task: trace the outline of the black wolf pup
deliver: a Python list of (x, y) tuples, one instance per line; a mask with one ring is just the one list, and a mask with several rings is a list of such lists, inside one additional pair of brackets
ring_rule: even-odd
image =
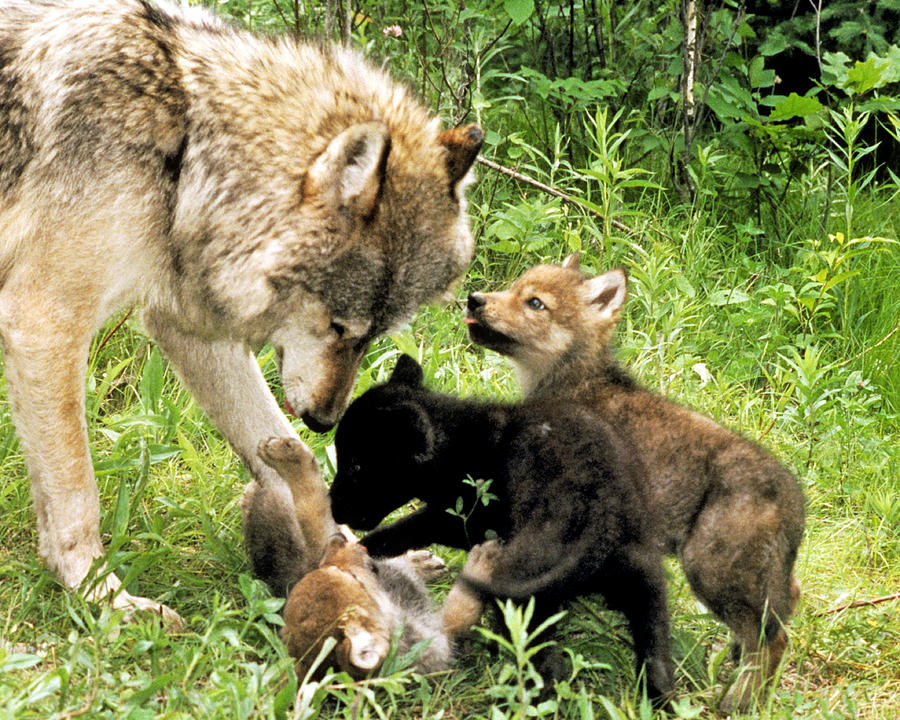
[[(361, 540), (373, 556), (394, 555), (435, 542), (468, 550), (494, 532), (506, 545), (487, 548), (492, 558), (489, 571), (469, 574), (466, 580), (484, 594), (522, 599), (534, 594), (538, 619), (550, 616), (566, 599), (600, 591), (610, 606), (626, 615), (633, 636), (639, 669), (645, 666), (648, 694), (656, 698), (672, 689), (665, 579), (651, 513), (642, 492), (642, 468), (627, 445), (606, 424), (552, 401), (515, 405), (477, 402), (434, 393), (423, 386), (421, 368), (410, 357), (402, 356), (387, 384), (370, 389), (349, 407), (336, 435), (338, 470), (330, 493), (335, 520), (363, 530), (372, 529), (390, 512), (417, 497), (427, 505), (395, 523), (372, 532)], [(497, 497), (484, 502), (469, 478), (491, 478), (490, 492)], [(558, 673), (558, 668), (544, 665), (543, 672)], [(451, 515), (460, 499), (462, 511)]]
[(801, 592), (792, 572), (804, 530), (804, 497), (796, 478), (764, 449), (702, 415), (644, 389), (615, 360), (610, 344), (627, 292), (626, 274), (619, 268), (591, 278), (581, 272), (578, 255), (571, 256), (561, 265), (539, 265), (527, 271), (504, 292), (470, 294), (466, 321), (471, 339), (510, 358), (520, 370), (522, 383), (530, 400), (548, 399), (583, 409), (604, 419), (633, 444), (646, 467), (647, 493), (661, 520), (661, 539), (667, 552), (678, 553), (691, 588), (711, 611), (731, 628), (742, 648), (747, 669), (723, 702), (723, 709), (745, 707), (776, 670), (788, 640), (784, 628)]

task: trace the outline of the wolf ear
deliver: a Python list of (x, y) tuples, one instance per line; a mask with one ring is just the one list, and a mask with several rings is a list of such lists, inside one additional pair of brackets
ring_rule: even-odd
[(391, 143), (387, 128), (380, 123), (371, 122), (354, 125), (337, 135), (316, 159), (308, 172), (303, 194), (315, 196), (334, 209), (349, 208), (362, 218), (369, 219), (375, 211), (383, 182)]
[(566, 257), (562, 264), (563, 268), (576, 270), (580, 269), (580, 252), (575, 252)]
[(609, 319), (614, 317), (623, 305), (627, 292), (627, 282), (625, 270), (621, 268), (616, 268), (597, 277), (586, 280), (583, 285), (583, 297), (584, 301), (594, 307), (600, 314), (601, 319)]
[(319, 564), (319, 567), (324, 567), (332, 563), (334, 555), (348, 543), (348, 539), (341, 533), (336, 533), (330, 537), (326, 545), (322, 559)]
[(468, 172), (475, 160), (484, 140), (484, 133), (478, 125), (473, 124), (463, 127), (450, 129), (441, 133), (438, 138), (439, 143), (447, 149), (445, 161), (450, 183), (451, 194)]
[(422, 385), (423, 379), (423, 372), (421, 366), (410, 356), (405, 354), (400, 356), (393, 372), (389, 379), (389, 384), (398, 384), (416, 387)]

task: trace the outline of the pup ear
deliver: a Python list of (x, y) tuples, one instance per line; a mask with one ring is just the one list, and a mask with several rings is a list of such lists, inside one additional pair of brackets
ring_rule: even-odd
[(423, 409), (414, 403), (405, 401), (388, 410), (388, 415), (392, 428), (392, 433), (400, 447), (403, 447), (416, 463), (426, 463), (434, 457), (434, 432), (429, 417)]
[(576, 270), (580, 269), (580, 252), (575, 252), (566, 257), (562, 264), (563, 268)]
[(450, 129), (443, 132), (438, 136), (438, 142), (448, 150), (445, 161), (450, 183), (451, 194), (468, 172), (475, 160), (484, 140), (484, 133), (478, 125), (473, 124), (463, 127)]
[(349, 208), (363, 218), (370, 218), (374, 213), (380, 193), (391, 143), (387, 128), (381, 123), (371, 122), (354, 125), (337, 135), (316, 159), (308, 171), (304, 192), (318, 198), (334, 209)]
[(367, 673), (380, 667), (387, 656), (389, 649), (389, 642), (384, 638), (369, 632), (355, 623), (354, 623), (344, 629), (345, 635), (345, 640), (349, 645), (348, 657), (351, 665), (358, 670)]
[(334, 556), (336, 553), (348, 543), (348, 539), (341, 533), (336, 533), (330, 537), (326, 545), (323, 557), (319, 564), (319, 567), (324, 567), (330, 564), (333, 564)]
[(617, 268), (601, 275), (584, 281), (583, 286), (583, 298), (585, 302), (593, 306), (600, 314), (601, 319), (613, 318), (623, 305), (627, 292), (627, 282), (625, 269)]
[(423, 379), (423, 372), (421, 367), (413, 357), (404, 354), (400, 356), (393, 372), (389, 379), (389, 383), (394, 384), (400, 384), (415, 387), (422, 385)]

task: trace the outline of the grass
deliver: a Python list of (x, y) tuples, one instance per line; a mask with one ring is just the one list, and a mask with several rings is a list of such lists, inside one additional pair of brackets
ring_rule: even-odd
[[(341, 717), (514, 717), (521, 711), (519, 685), (530, 681), (508, 671), (516, 662), (478, 634), (452, 673), (425, 679), (404, 671), (358, 684), (333, 674), (322, 683), (305, 685), (296, 706), (291, 704), (297, 681), (277, 635), (277, 601), (250, 577), (242, 548), (238, 502), (247, 474), (130, 318), (92, 360), (88, 389), (91, 442), (104, 511), (104, 539), (120, 575), (134, 574), (129, 590), (171, 603), (188, 620), (184, 633), (169, 636), (151, 619), (128, 625), (118, 615), (64, 592), (39, 563), (25, 471), (6, 405), (2, 405), (0, 489), (0, 715), (7, 717)], [(791, 646), (776, 693), (750, 716), (889, 719), (900, 714), (900, 636), (897, 601), (822, 614), (852, 600), (888, 595), (900, 588), (900, 431), (886, 399), (870, 400), (884, 391), (863, 374), (855, 385), (846, 383), (865, 361), (806, 379), (809, 393), (796, 391), (803, 381), (748, 323), (749, 304), (710, 304), (709, 298), (724, 287), (749, 282), (738, 267), (684, 263), (684, 252), (670, 245), (643, 250), (622, 243), (614, 260), (632, 265), (632, 294), (620, 334), (620, 352), (645, 382), (764, 443), (797, 472), (808, 494), (809, 523), (796, 571), (805, 593), (791, 625)], [(629, 637), (621, 619), (592, 597), (574, 604), (559, 625), (560, 642), (574, 657), (575, 677), (542, 697), (525, 694), (535, 716), (641, 718), (650, 710), (636, 696)], [(424, 309), (410, 330), (375, 344), (361, 375), (359, 391), (385, 378), (399, 352), (412, 352), (423, 362), (429, 383), (447, 392), (514, 397), (518, 389), (505, 361), (466, 342), (458, 307)], [(703, 716), (728, 681), (727, 632), (695, 602), (676, 563), (670, 563), (674, 655), (678, 663), (679, 717)], [(302, 431), (327, 471), (332, 467), (331, 440)], [(503, 277), (479, 277), (478, 264), (466, 287), (506, 284)], [(462, 552), (441, 550), (455, 572), (465, 559)], [(897, 280), (899, 262), (891, 255), (881, 271)], [(609, 261), (586, 249), (586, 264), (600, 267)], [(263, 369), (274, 378), (271, 354), (261, 354)], [(834, 361), (834, 339), (821, 363)], [(705, 379), (693, 367), (701, 361), (710, 373)], [(489, 614), (485, 624), (495, 628), (503, 622)]]

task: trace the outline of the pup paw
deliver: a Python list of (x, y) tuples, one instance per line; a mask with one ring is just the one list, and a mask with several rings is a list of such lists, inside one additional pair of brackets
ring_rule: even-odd
[(292, 437), (271, 437), (260, 442), (257, 451), (260, 458), (268, 465), (277, 471), (285, 464), (298, 464), (303, 463), (309, 454), (308, 450), (299, 439)]
[(427, 550), (410, 550), (405, 553), (404, 558), (410, 567), (422, 580), (427, 582), (435, 580), (442, 576), (446, 571), (446, 563), (439, 557)]
[(502, 545), (497, 540), (491, 540), (473, 547), (470, 551), (463, 569), (462, 573), (473, 580), (485, 582), (490, 580), (497, 562), (502, 552)]

